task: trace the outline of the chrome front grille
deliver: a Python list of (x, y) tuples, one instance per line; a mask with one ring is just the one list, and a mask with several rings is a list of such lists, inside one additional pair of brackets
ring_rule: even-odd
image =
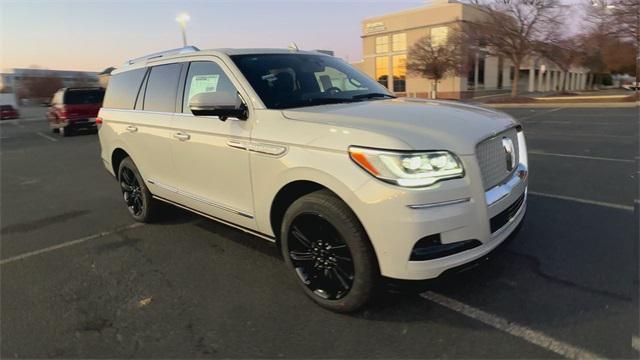
[[(505, 180), (517, 166), (519, 162), (517, 130), (515, 128), (511, 128), (481, 142), (476, 147), (476, 155), (479, 165), (485, 190), (487, 190), (499, 184)], [(513, 144), (515, 155), (515, 162), (511, 170), (508, 169), (508, 156), (503, 145), (503, 138), (510, 138)]]

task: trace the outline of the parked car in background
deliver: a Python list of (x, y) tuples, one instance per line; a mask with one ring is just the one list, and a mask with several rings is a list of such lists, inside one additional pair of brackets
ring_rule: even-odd
[(16, 109), (11, 105), (0, 105), (0, 120), (11, 119), (15, 119), (19, 118), (19, 113), (17, 109)]
[(640, 90), (640, 82), (633, 82), (635, 83), (627, 84), (623, 84), (622, 87), (623, 88), (627, 90), (636, 91), (636, 90)]
[(505, 113), (459, 103), (397, 98), (376, 82), (338, 58), (313, 52), (267, 49), (229, 49), (200, 51), (196, 48), (184, 48), (132, 60), (125, 66), (113, 72), (98, 120), (102, 159), (107, 170), (118, 179), (126, 206), (135, 221), (152, 222), (161, 202), (169, 203), (277, 243), (291, 274), (310, 298), (327, 309), (343, 312), (358, 309), (371, 297), (381, 276), (397, 279), (418, 280), (434, 278), (446, 271), (485, 256), (517, 230), (525, 214), (528, 173), (527, 151), (522, 126)]
[(79, 130), (97, 130), (95, 120), (102, 105), (105, 89), (98, 87), (88, 87), (86, 88), (63, 88), (59, 90), (53, 95), (47, 115), (51, 128), (54, 133), (59, 133), (64, 136), (68, 136)]

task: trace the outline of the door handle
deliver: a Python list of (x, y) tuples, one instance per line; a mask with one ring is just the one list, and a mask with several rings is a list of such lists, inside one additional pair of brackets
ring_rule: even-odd
[(136, 126), (130, 125), (126, 127), (126, 129), (127, 131), (132, 133), (137, 131), (139, 129)]
[(173, 134), (173, 137), (181, 141), (185, 141), (190, 139), (190, 135), (186, 133), (178, 132)]

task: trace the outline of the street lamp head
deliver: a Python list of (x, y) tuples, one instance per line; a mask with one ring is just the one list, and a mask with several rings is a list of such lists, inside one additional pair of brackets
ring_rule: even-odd
[(181, 13), (176, 17), (176, 21), (180, 23), (180, 24), (184, 24), (188, 22), (190, 20), (190, 16), (186, 13)]

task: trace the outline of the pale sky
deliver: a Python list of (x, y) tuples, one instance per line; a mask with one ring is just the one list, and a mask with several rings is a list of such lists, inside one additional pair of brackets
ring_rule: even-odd
[(109, 66), (119, 67), (125, 60), (161, 50), (180, 47), (182, 43), (179, 26), (175, 19), (177, 13), (186, 12), (192, 17), (187, 26), (188, 42), (202, 49), (224, 47), (273, 47), (286, 48), (292, 40), (302, 49), (333, 49), (336, 55), (350, 61), (356, 61), (362, 58), (361, 21), (366, 18), (425, 5), (424, 0), (354, 0), (348, 1), (318, 0), (193, 0), (189, 1), (167, 0), (84, 0), (0, 0), (0, 69), (35, 66), (52, 69), (99, 71)]
[(202, 49), (222, 47), (275, 47), (286, 48), (292, 40), (302, 49), (331, 49), (340, 57), (353, 61), (361, 59), (360, 23), (364, 18), (423, 5), (421, 0), (370, 1), (276, 1), (272, 0), (264, 1), (188, 1), (144, 0), (135, 1), (57, 0), (42, 1), (24, 0), (0, 0), (0, 68), (27, 67), (35, 65), (53, 69), (100, 70), (112, 65), (119, 66), (126, 60), (149, 53), (182, 46), (180, 30), (175, 18), (178, 13), (187, 12), (192, 17), (187, 26), (188, 42)]

